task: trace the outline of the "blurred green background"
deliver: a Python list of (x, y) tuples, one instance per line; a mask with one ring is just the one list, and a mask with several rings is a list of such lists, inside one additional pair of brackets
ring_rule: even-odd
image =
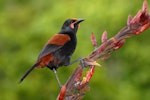
[[(72, 58), (74, 60), (80, 57), (84, 57), (88, 55), (93, 49), (90, 40), (90, 36), (93, 31), (100, 44), (101, 33), (106, 29), (108, 33), (108, 37), (111, 37), (117, 33), (120, 29), (126, 25), (127, 17), (130, 14), (134, 16), (142, 6), (143, 0), (94, 0), (90, 1), (86, 0), (0, 0), (0, 100), (55, 100), (59, 92), (59, 89), (53, 72), (46, 68), (40, 69), (35, 69), (25, 80), (22, 84), (17, 84), (20, 78), (29, 67), (33, 65), (36, 60), (39, 53), (45, 43), (50, 37), (59, 31), (64, 21), (68, 18), (76, 17), (85, 19), (77, 33), (78, 41), (77, 48)], [(148, 29), (142, 34), (132, 38), (128, 39), (123, 47), (119, 50), (113, 53), (109, 59), (104, 61), (98, 62), (103, 66), (100, 68), (97, 67), (94, 75), (90, 83), (90, 88), (83, 100), (150, 100), (150, 59), (149, 61), (150, 53), (150, 30)], [(58, 69), (58, 74), (62, 83), (65, 83), (66, 81), (77, 65), (77, 63), (70, 67), (65, 67)], [(150, 0), (148, 0), (150, 6)]]

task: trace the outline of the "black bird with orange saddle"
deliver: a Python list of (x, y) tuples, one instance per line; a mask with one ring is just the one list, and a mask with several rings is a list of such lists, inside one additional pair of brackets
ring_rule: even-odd
[(70, 65), (70, 61), (71, 57), (75, 50), (77, 42), (76, 34), (78, 29), (80, 25), (79, 23), (85, 20), (81, 18), (77, 19), (78, 18), (72, 18), (67, 20), (66, 20), (63, 25), (60, 31), (48, 40), (48, 41), (41, 51), (35, 64), (30, 68), (27, 71), (22, 77), (20, 81), (21, 83), (26, 77), (35, 67), (40, 68), (46, 67), (54, 71), (56, 78), (60, 87), (61, 87), (61, 84), (58, 78), (56, 71), (59, 67), (63, 66), (67, 66)]

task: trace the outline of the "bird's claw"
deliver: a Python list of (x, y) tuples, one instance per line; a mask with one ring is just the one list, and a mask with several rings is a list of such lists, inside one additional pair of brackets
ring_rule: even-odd
[(87, 58), (83, 58), (85, 59), (81, 59), (80, 62), (81, 66), (84, 68), (88, 66), (102, 66), (95, 61)]

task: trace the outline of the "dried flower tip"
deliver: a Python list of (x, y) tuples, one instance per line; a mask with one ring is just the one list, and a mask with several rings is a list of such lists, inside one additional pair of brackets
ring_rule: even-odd
[(130, 15), (128, 16), (127, 25), (130, 25), (130, 23), (132, 20), (132, 16)]
[(104, 31), (102, 35), (101, 42), (102, 40), (102, 44), (103, 43), (107, 42), (107, 31)]
[(148, 7), (147, 0), (144, 0), (143, 4), (142, 11), (144, 11), (148, 12)]
[(89, 82), (92, 77), (93, 76), (95, 67), (93, 65), (90, 69), (90, 72), (89, 70), (86, 76), (87, 82)]
[(66, 91), (66, 85), (65, 85), (63, 86), (62, 87), (60, 93), (57, 99), (58, 100), (64, 100), (65, 95)]
[(93, 46), (96, 47), (97, 46), (97, 42), (95, 37), (93, 32), (91, 35), (91, 41)]

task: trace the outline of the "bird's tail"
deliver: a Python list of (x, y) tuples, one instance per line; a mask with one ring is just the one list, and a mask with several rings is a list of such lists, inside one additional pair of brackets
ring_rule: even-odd
[(23, 81), (32, 70), (40, 64), (38, 63), (35, 64), (26, 71), (26, 72), (21, 78), (19, 82), (20, 83)]

